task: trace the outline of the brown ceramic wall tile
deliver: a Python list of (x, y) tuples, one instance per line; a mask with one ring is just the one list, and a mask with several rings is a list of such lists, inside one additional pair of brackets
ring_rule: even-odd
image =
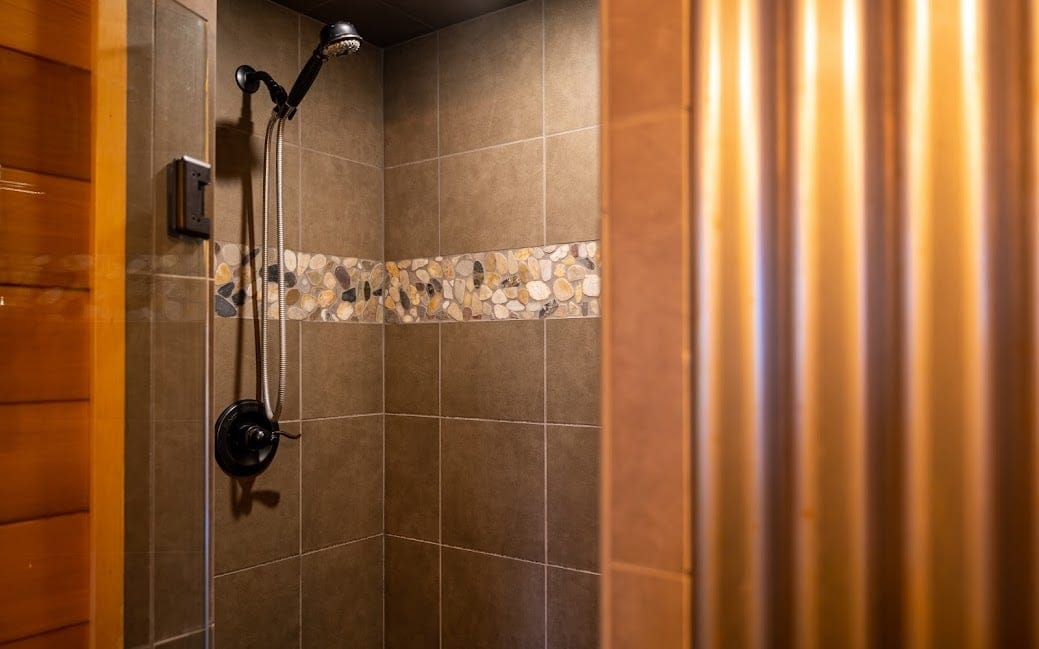
[(395, 260), (434, 256), (439, 253), (438, 163), (434, 160), (392, 168), (385, 171), (385, 260)]
[(196, 551), (156, 552), (154, 556), (154, 634), (156, 639), (164, 639), (202, 628), (203, 624), (203, 586), (206, 576), (201, 549)]
[(594, 125), (599, 122), (599, 21), (597, 0), (545, 0), (544, 14), (545, 26), (545, 127), (548, 134)]
[[(235, 479), (225, 474), (217, 468), (214, 479), (214, 500), (213, 505), (214, 569), (217, 574), (252, 566), (293, 555), (299, 553), (300, 507), (300, 461), (299, 442), (283, 439), (280, 443), (275, 459), (268, 469), (254, 478)], [(300, 432), (299, 423), (282, 424), (283, 429), (290, 432)]]
[(599, 577), (596, 575), (549, 567), (548, 572), (547, 595), (548, 599), (548, 632), (547, 645), (548, 649), (597, 649), (599, 645)]
[(442, 476), (442, 539), (445, 544), (544, 562), (544, 429), (542, 425), (446, 419), (441, 422)]
[[(213, 239), (243, 243), (260, 248), (262, 240), (262, 218), (263, 136), (250, 136), (244, 131), (227, 128), (218, 128), (216, 134), (216, 159), (213, 188), (215, 211), (213, 218)], [(286, 248), (299, 250), (300, 197), (299, 193), (300, 171), (300, 156), (298, 147), (286, 144), (283, 149), (283, 196)], [(270, 239), (273, 245), (276, 240), (274, 198), (275, 161), (272, 154), (270, 229)]]
[(439, 413), (439, 364), (440, 360), (439, 337), (439, 323), (422, 324), (386, 325), (385, 332), (386, 413), (435, 415)]
[[(298, 71), (299, 14), (268, 0), (218, 0), (217, 76), (215, 80), (216, 118), (218, 126), (233, 126), (247, 133), (263, 137), (272, 105), (265, 88), (252, 95), (245, 94), (237, 87), (234, 74), (238, 66), (245, 64), (270, 73), (276, 81), (288, 89), (291, 85)], [(287, 122), (285, 132), (287, 142), (299, 143), (297, 120)]]
[(382, 326), (363, 324), (345, 326), (339, 323), (303, 322), (301, 354), (302, 364), (302, 412), (304, 418), (329, 417), (383, 412), (382, 385)]
[(546, 242), (565, 242), (600, 239), (599, 145), (600, 133), (598, 127), (546, 138)]
[(520, 247), (538, 244), (543, 240), (543, 146), (540, 140), (531, 140), (440, 159), (440, 242), (442, 254), (448, 254)]
[(544, 592), (544, 568), (539, 565), (516, 560), (448, 548), (443, 548), (442, 553), (442, 649), (543, 649), (545, 641)]
[(684, 637), (683, 621), (689, 614), (684, 593), (688, 588), (687, 578), (677, 575), (673, 578), (614, 569), (611, 573), (611, 635), (609, 639), (611, 649), (640, 649), (647, 646), (656, 649), (682, 649), (688, 646)]
[[(609, 79), (609, 95), (603, 99), (608, 103), (611, 116), (615, 123), (637, 115), (661, 110), (682, 108), (685, 81), (683, 77), (682, 38), (689, 19), (684, 16), (682, 0), (662, 0), (648, 3), (643, 0), (623, 0), (610, 2), (606, 25), (609, 41), (604, 73)], [(634, 161), (624, 166), (634, 170)]]
[(535, 0), (445, 29), (440, 32), (439, 72), (440, 96), (440, 153), (453, 153), (542, 135), (542, 44), (541, 1)]
[(153, 196), (154, 184), (152, 179), (154, 25), (154, 1), (127, 3), (127, 48), (126, 183), (126, 244), (127, 268), (136, 272), (146, 272), (151, 270), (154, 240), (153, 231), (154, 209)]
[(599, 420), (600, 392), (600, 320), (596, 318), (553, 319), (546, 322), (547, 393), (547, 418), (549, 422), (585, 424), (597, 424)]
[[(331, 59), (325, 65), (300, 108), (297, 118), (301, 125), (301, 143), (304, 148), (331, 154), (379, 167), (383, 164), (383, 133), (382, 50), (367, 44), (354, 55)], [(317, 21), (303, 17), (300, 23), (300, 59), (297, 65), (302, 66), (310, 56), (318, 41), (318, 36), (323, 25)]]
[[(684, 335), (681, 288), (675, 285), (673, 294), (662, 294), (653, 318), (628, 318), (645, 284), (656, 280), (649, 265), (608, 264), (604, 280), (612, 296), (608, 307), (615, 315), (610, 344), (614, 385), (603, 386), (611, 398), (612, 422), (611, 456), (625, 460), (615, 464), (606, 478), (611, 481), (612, 545), (615, 560), (677, 572), (685, 569), (686, 506), (689, 483), (685, 468), (689, 441), (682, 416), (685, 401), (683, 355)], [(681, 115), (677, 112), (641, 124), (611, 129), (611, 211), (611, 259), (681, 259), (684, 169)], [(654, 389), (631, 390), (632, 385), (650, 386)]]
[[(255, 399), (259, 393), (259, 381), (256, 368), (258, 348), (257, 344), (259, 320), (245, 318), (215, 318), (213, 324), (214, 336), (213, 359), (213, 406), (215, 416), (234, 401), (245, 398)], [(286, 329), (287, 351), (286, 395), (281, 417), (282, 421), (298, 420), (300, 416), (300, 322), (288, 320)], [(272, 398), (276, 396), (279, 364), (278, 333), (278, 323), (270, 319), (268, 334), (270, 342), (269, 382)]]
[(198, 551), (202, 550), (205, 497), (203, 463), (207, 449), (204, 444), (203, 425), (200, 417), (197, 421), (159, 421), (155, 423), (154, 432), (153, 505), (154, 547), (156, 552), (175, 552)]
[(599, 568), (599, 429), (587, 427), (551, 426), (547, 427), (548, 560), (551, 564), (593, 571)]
[(156, 276), (152, 285), (154, 318), (152, 326), (152, 385), (157, 387), (153, 390), (152, 415), (157, 421), (202, 421), (205, 405), (206, 312), (212, 299), (209, 283), (204, 280)]
[[(295, 557), (281, 561), (218, 577), (214, 581), (214, 601), (215, 645), (223, 649), (254, 649), (258, 647), (298, 647), (300, 642), (300, 559)], [(263, 613), (258, 613), (257, 602), (269, 604)]]
[(303, 421), (301, 445), (302, 459), (302, 534), (303, 550), (308, 551), (381, 533), (383, 524), (382, 492), (383, 486), (383, 416)]
[(441, 396), (443, 414), (447, 416), (542, 421), (544, 416), (544, 359), (543, 355), (544, 333), (543, 323), (536, 321), (453, 323), (441, 325), (441, 353), (443, 358)]
[(384, 96), (385, 162), (387, 166), (431, 158), (437, 156), (437, 35), (433, 34), (407, 42), (384, 51)]
[[(155, 7), (155, 29), (153, 73), (154, 103), (152, 176), (155, 184), (154, 199), (154, 228), (155, 271), (164, 273), (202, 277), (206, 272), (205, 248), (199, 240), (172, 236), (167, 233), (166, 206), (166, 167), (176, 157), (187, 155), (203, 160), (211, 160), (211, 151), (207, 150), (208, 114), (207, 82), (211, 53), (207, 51), (209, 38), (207, 32), (213, 26), (201, 17), (173, 0), (157, 0)], [(212, 211), (211, 192), (208, 196), (208, 213)]]
[(439, 539), (439, 419), (423, 417), (405, 417), (388, 415), (386, 419), (385, 494), (385, 529), (387, 533), (415, 538), (435, 541)]
[(421, 649), (439, 645), (439, 568), (440, 548), (436, 545), (386, 536), (385, 593), (386, 649)]
[(305, 555), (302, 559), (302, 647), (326, 649), (380, 649), (383, 645), (383, 540), (378, 537)]
[(383, 251), (382, 233), (383, 227), (382, 173), (381, 169), (305, 149), (302, 160), (301, 246), (302, 251), (349, 255), (370, 259), (381, 259)]
[(151, 554), (147, 552), (128, 552), (124, 556), (124, 600), (126, 604), (124, 608), (124, 638), (125, 646), (132, 647), (148, 644), (151, 624)]

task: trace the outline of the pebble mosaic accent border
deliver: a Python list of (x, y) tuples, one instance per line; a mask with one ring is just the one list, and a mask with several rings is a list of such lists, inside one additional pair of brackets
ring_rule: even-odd
[[(295, 320), (410, 323), (418, 322), (596, 317), (600, 315), (601, 271), (601, 248), (596, 240), (496, 251), (382, 262), (349, 257), (286, 251), (287, 316)], [(215, 308), (218, 317), (253, 316), (261, 270), (257, 268), (260, 249), (216, 241)], [(268, 317), (277, 317), (276, 290), (272, 284), (269, 292)], [(264, 273), (268, 281), (275, 279), (278, 267), (272, 264)]]

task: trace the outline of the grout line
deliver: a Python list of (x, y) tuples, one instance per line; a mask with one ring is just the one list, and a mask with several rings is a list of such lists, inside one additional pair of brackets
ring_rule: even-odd
[[(542, 418), (544, 422), (543, 429), (543, 529), (544, 538), (543, 555), (546, 566), (543, 573), (543, 634), (544, 648), (548, 649), (549, 638), (548, 615), (548, 572), (547, 563), (549, 558), (548, 551), (548, 455), (547, 420), (548, 416), (547, 403), (547, 319), (543, 319), (542, 339), (543, 367), (543, 405)], [(547, 223), (547, 148), (546, 125), (546, 39), (545, 0), (541, 0), (541, 53), (542, 63), (541, 96), (542, 158), (541, 162), (542, 174), (542, 244), (548, 240)]]
[(387, 533), (386, 536), (392, 538), (430, 545), (438, 546), (444, 548), (517, 561), (549, 568), (565, 570), (578, 573), (592, 575), (600, 575), (600, 572), (544, 562), (471, 548), (438, 542), (429, 540), (410, 537), (398, 534)]
[(258, 568), (294, 559), (298, 559), (330, 550), (336, 549), (370, 540), (382, 536), (381, 532), (362, 537), (332, 544), (311, 550), (305, 551), (297, 554), (293, 554), (262, 562), (245, 567), (216, 574), (217, 578), (230, 576)]
[(484, 422), (529, 425), (542, 426), (561, 426), (579, 428), (597, 429), (602, 427), (600, 424), (582, 424), (561, 422), (499, 419), (437, 415), (405, 413), (386, 413), (386, 416), (400, 417), (431, 418), (450, 420)]
[[(386, 166), (385, 169), (397, 169), (403, 167), (436, 161), (440, 157), (446, 158), (462, 156), (467, 154), (529, 142), (544, 138), (552, 138), (601, 128), (599, 124), (548, 133), (543, 124), (542, 135), (505, 142), (444, 154), (439, 154), (439, 142), (438, 146), (438, 155), (434, 157), (422, 158)], [(438, 129), (439, 127), (439, 114), (438, 116)]]
[[(437, 512), (438, 516), (437, 534), (438, 588), (438, 648), (443, 649), (443, 550), (441, 544), (443, 537), (442, 531), (443, 497), (443, 473), (442, 469), (443, 455), (442, 404), (442, 370), (443, 360), (442, 337), (442, 325), (437, 321), (437, 346), (438, 350), (437, 369), (437, 432), (438, 452), (437, 456), (438, 490)], [(440, 117), (441, 111), (440, 88), (440, 31), (437, 30), (435, 42), (435, 63), (436, 97), (435, 101), (437, 172), (437, 252), (439, 257), (442, 250), (442, 215), (441, 164)]]

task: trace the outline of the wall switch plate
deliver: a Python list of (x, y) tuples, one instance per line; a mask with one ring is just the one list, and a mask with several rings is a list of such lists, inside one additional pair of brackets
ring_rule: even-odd
[(169, 234), (209, 239), (211, 231), (211, 220), (206, 216), (205, 203), (205, 188), (211, 181), (211, 164), (187, 156), (183, 156), (172, 161), (167, 169), (168, 227)]

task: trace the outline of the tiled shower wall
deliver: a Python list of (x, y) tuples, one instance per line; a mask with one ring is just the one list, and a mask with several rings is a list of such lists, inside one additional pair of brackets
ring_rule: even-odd
[[(524, 320), (441, 322), (386, 325), (386, 648), (437, 647), (447, 648), (590, 647), (597, 646), (598, 530), (599, 319), (594, 316)], [(385, 260), (409, 259), (598, 239), (598, 18), (595, 0), (532, 0), (394, 47), (385, 51)]]
[[(383, 331), (379, 323), (288, 322), (288, 376), (283, 427), (304, 433), (299, 441), (283, 439), (272, 467), (253, 480), (236, 481), (215, 469), (213, 493), (214, 599), (215, 642), (218, 647), (378, 647), (382, 646), (383, 512)], [(357, 56), (329, 61), (285, 134), (286, 248), (379, 260), (382, 253), (382, 52), (367, 46)], [(216, 93), (215, 240), (259, 247), (261, 216), (262, 144), (271, 104), (265, 91), (245, 96), (233, 83), (233, 70), (242, 63), (267, 71), (288, 87), (316, 44), (321, 24), (266, 0), (219, 0)], [(257, 386), (255, 362), (258, 320), (249, 317), (215, 318), (213, 415), (238, 398), (255, 398)]]

